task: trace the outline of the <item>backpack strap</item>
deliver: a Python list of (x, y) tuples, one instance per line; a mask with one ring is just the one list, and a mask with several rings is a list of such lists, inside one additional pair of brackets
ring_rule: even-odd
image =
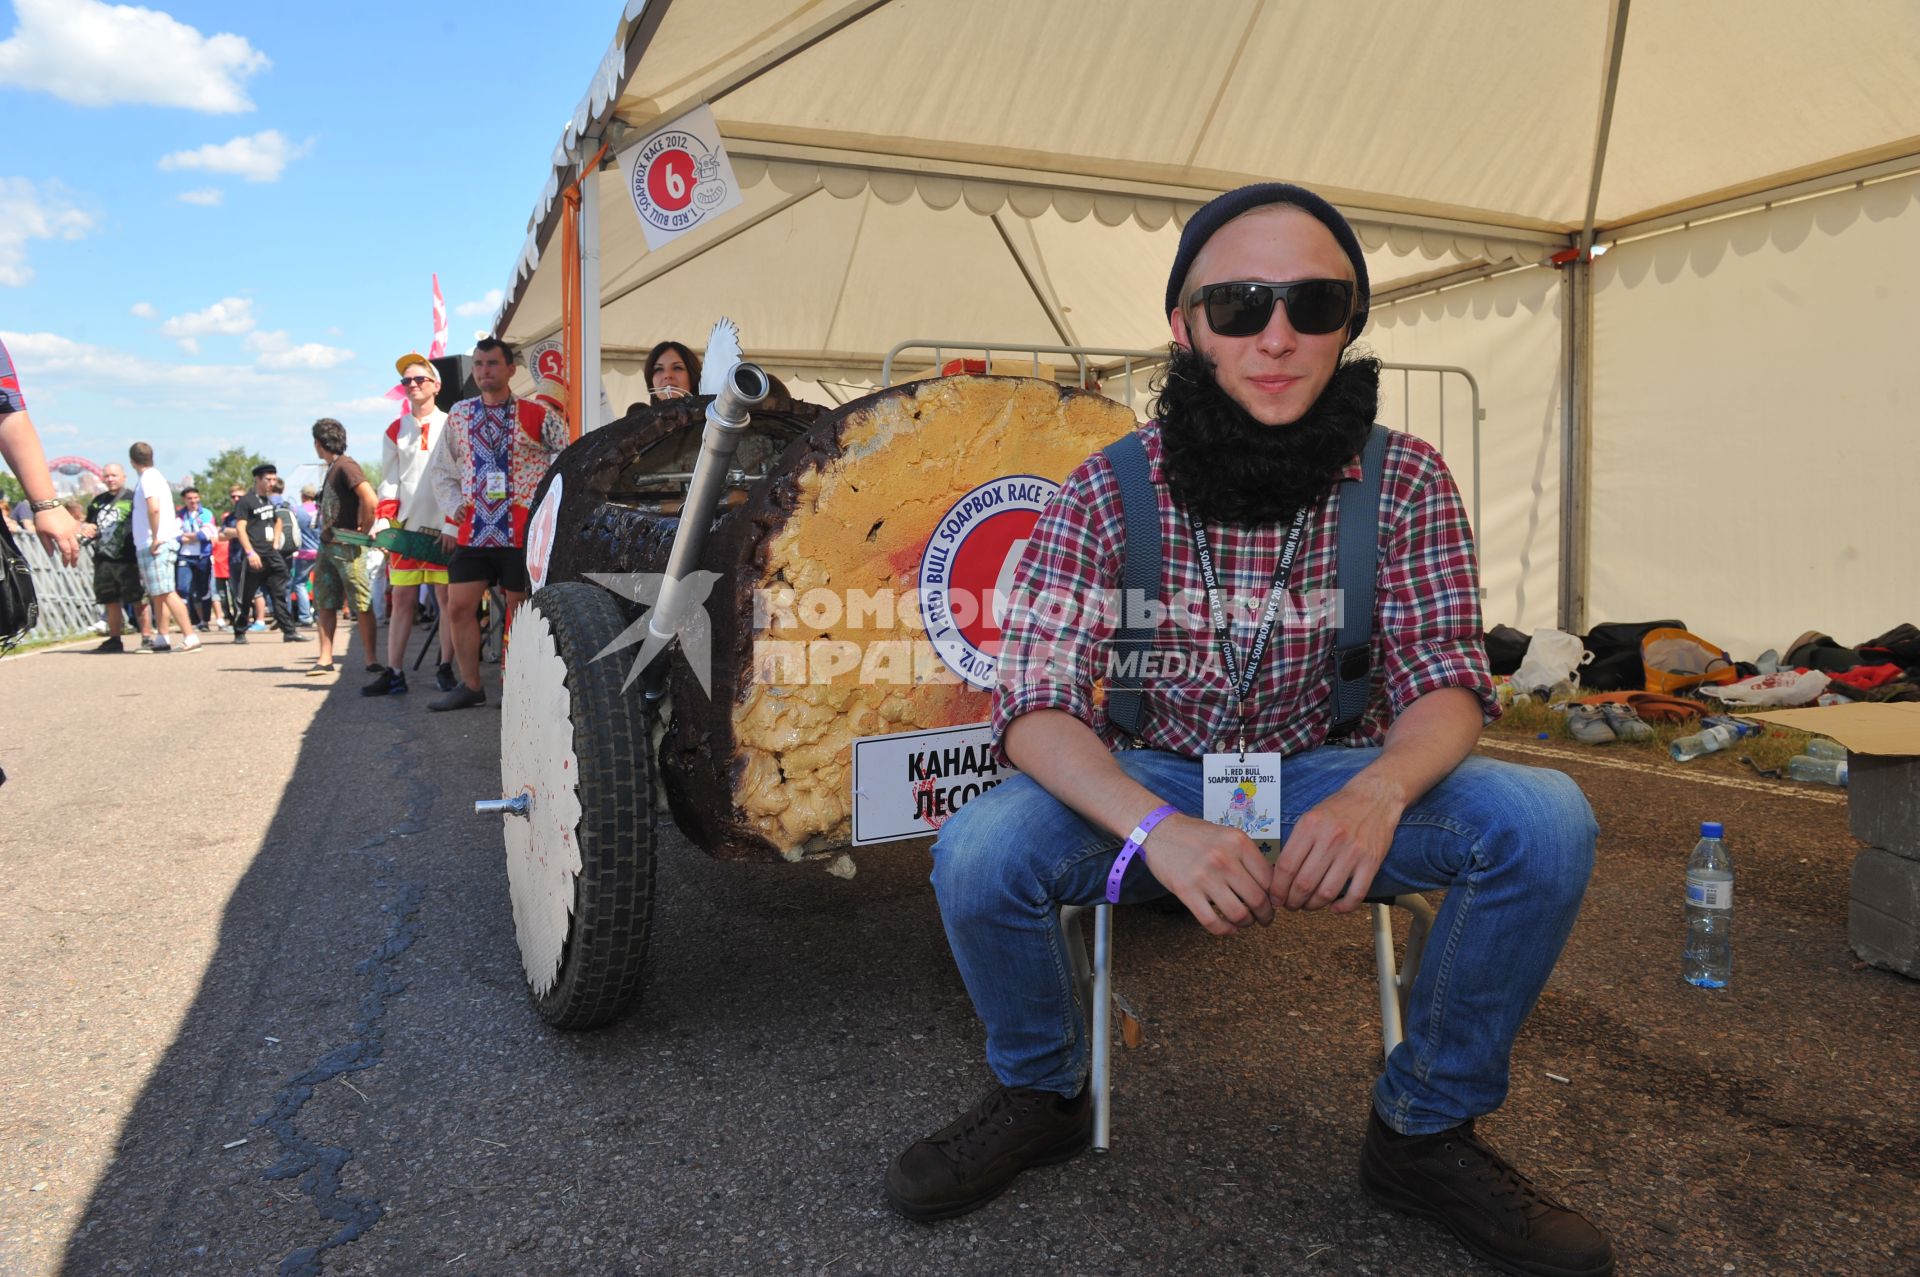
[(1358, 726), (1367, 709), (1371, 679), (1371, 654), (1376, 580), (1378, 570), (1379, 508), (1388, 431), (1375, 423), (1362, 450), (1362, 477), (1342, 491), (1338, 516), (1338, 563), (1336, 584), (1343, 594), (1343, 622), (1333, 646), (1330, 740), (1346, 736)]
[(1161, 583), (1163, 560), (1159, 503), (1152, 484), (1146, 451), (1138, 432), (1130, 432), (1102, 450), (1113, 469), (1121, 493), (1124, 535), (1123, 601), (1119, 626), (1108, 647), (1119, 658), (1113, 667), (1120, 671), (1109, 679), (1106, 701), (1107, 719), (1137, 741), (1144, 716), (1142, 661), (1128, 658), (1134, 652), (1143, 656), (1151, 646), (1152, 630), (1147, 627), (1129, 627), (1125, 623), (1130, 615), (1147, 611), (1127, 606), (1134, 599), (1157, 599)]

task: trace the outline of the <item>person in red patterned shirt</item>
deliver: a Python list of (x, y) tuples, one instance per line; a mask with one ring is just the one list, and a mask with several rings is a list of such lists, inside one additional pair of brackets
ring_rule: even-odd
[[(1097, 696), (1112, 626), (1085, 603), (1118, 592), (1125, 555), (1119, 485), (1104, 453), (1079, 466), (1040, 516), (1015, 578), (992, 709), (995, 741), (1021, 774), (980, 795), (941, 827), (932, 876), (955, 959), (987, 1031), (987, 1056), (999, 1083), (954, 1123), (908, 1146), (888, 1168), (885, 1191), (897, 1211), (917, 1221), (952, 1216), (985, 1204), (1025, 1168), (1069, 1159), (1090, 1143), (1087, 1050), (1058, 925), (1060, 905), (1175, 897), (1214, 935), (1272, 923), (1279, 910), (1355, 910), (1370, 896), (1446, 890), (1433, 941), (1448, 961), (1423, 964), (1412, 991), (1406, 1035), (1376, 1084), (1362, 1149), (1362, 1184), (1377, 1201), (1440, 1220), (1470, 1248), (1515, 1273), (1611, 1273), (1612, 1246), (1595, 1225), (1538, 1191), (1474, 1135), (1473, 1121), (1505, 1100), (1510, 1050), (1572, 927), (1592, 866), (1597, 829), (1585, 798), (1566, 775), (1472, 756), (1482, 725), (1497, 713), (1482, 643), (1475, 548), (1459, 492), (1435, 448), (1410, 435), (1388, 432), (1380, 500), (1370, 705), (1348, 737), (1332, 741), (1333, 631), (1320, 604), (1335, 588), (1338, 511), (1374, 423), (1380, 363), (1353, 348), (1369, 310), (1365, 258), (1350, 226), (1329, 203), (1301, 188), (1274, 182), (1226, 193), (1187, 222), (1165, 295), (1173, 344), (1154, 419), (1139, 430), (1161, 516), (1163, 622), (1153, 642), (1171, 676), (1148, 682), (1138, 739), (1126, 738)], [(1284, 783), (1271, 818), (1273, 861), (1245, 830), (1249, 801), (1207, 820), (1204, 777), (1243, 755), (1267, 760)]]

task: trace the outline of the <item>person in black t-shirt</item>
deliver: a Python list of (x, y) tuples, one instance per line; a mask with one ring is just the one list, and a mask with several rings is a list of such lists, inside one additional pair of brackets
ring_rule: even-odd
[(147, 615), (145, 590), (138, 571), (131, 535), (132, 492), (126, 488), (124, 469), (112, 461), (103, 468), (102, 477), (106, 488), (90, 502), (79, 530), (82, 539), (94, 542), (93, 587), (96, 601), (106, 609), (107, 638), (93, 650), (99, 653), (117, 653), (126, 650), (121, 635), (128, 612), (138, 627), (145, 645), (151, 642), (151, 627)]
[[(239, 597), (248, 600), (255, 589), (263, 586), (276, 625), (282, 632), (284, 642), (300, 642), (308, 637), (297, 630), (289, 604), (289, 568), (283, 549), (282, 521), (292, 518), (288, 512), (272, 500), (271, 487), (278, 469), (270, 463), (253, 468), (254, 487), (234, 504), (233, 513), (244, 562)], [(247, 629), (237, 622), (233, 631), (235, 643), (247, 643)]]

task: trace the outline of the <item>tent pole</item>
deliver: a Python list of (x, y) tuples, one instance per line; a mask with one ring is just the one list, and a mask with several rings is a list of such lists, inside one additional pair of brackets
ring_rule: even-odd
[(1565, 266), (1562, 285), (1565, 382), (1563, 388), (1563, 428), (1561, 467), (1561, 518), (1559, 591), (1556, 627), (1570, 634), (1586, 633), (1589, 568), (1592, 320), (1590, 262), (1578, 258)]
[[(600, 163), (597, 155), (588, 165), (580, 182), (579, 279), (580, 317), (580, 357), (577, 375), (579, 384), (580, 428), (583, 433), (603, 426), (601, 275), (600, 211), (598, 189), (601, 178)], [(583, 151), (595, 148), (596, 138), (583, 142)]]
[(1595, 221), (1622, 61), (1630, 0), (1613, 0), (1607, 56), (1583, 228), (1565, 267), (1564, 361), (1566, 373), (1562, 451), (1562, 493), (1560, 587), (1558, 603), (1558, 627), (1567, 633), (1585, 634), (1590, 580), (1591, 461), (1593, 344), (1592, 257)]

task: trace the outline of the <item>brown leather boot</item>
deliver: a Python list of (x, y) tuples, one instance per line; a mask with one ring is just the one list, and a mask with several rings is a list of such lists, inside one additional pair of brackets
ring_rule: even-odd
[(1503, 1271), (1525, 1277), (1608, 1277), (1616, 1270), (1611, 1242), (1593, 1223), (1543, 1193), (1475, 1135), (1472, 1122), (1426, 1136), (1401, 1136), (1372, 1112), (1361, 1158), (1360, 1177), (1363, 1190), (1379, 1203), (1441, 1222), (1468, 1248)]
[(996, 1086), (951, 1124), (909, 1146), (889, 1165), (884, 1188), (892, 1208), (910, 1220), (929, 1221), (965, 1214), (1002, 1193), (1023, 1169), (1067, 1161), (1091, 1145), (1092, 1110), (1086, 1086), (1072, 1100), (1051, 1092)]

